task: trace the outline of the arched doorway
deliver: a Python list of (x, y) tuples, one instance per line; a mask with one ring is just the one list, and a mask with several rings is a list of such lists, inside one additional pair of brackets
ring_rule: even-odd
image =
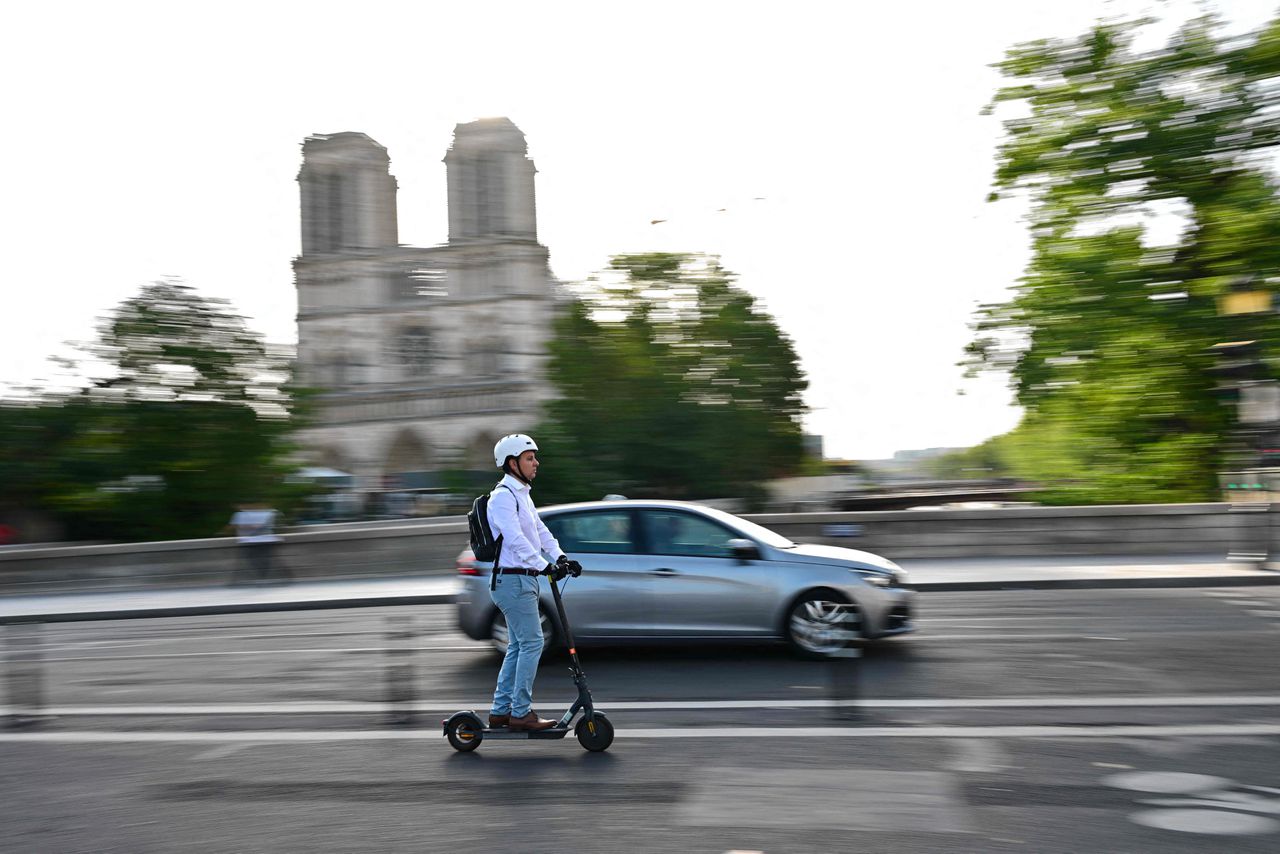
[(416, 432), (409, 428), (404, 428), (397, 433), (390, 443), (385, 457), (384, 474), (390, 477), (427, 473), (433, 469), (431, 454), (428, 448)]
[(397, 432), (388, 445), (385, 457), (381, 487), (377, 492), (374, 501), (378, 514), (393, 517), (421, 516), (426, 510), (421, 497), (439, 488), (439, 475), (434, 469), (433, 457), (427, 445), (413, 429), (406, 427)]

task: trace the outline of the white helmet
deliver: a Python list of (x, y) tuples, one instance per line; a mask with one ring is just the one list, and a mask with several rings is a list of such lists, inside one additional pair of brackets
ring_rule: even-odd
[(494, 450), (495, 465), (499, 468), (503, 468), (507, 457), (518, 456), (525, 451), (530, 450), (538, 451), (538, 447), (530, 436), (522, 434), (511, 434), (500, 439), (496, 444)]

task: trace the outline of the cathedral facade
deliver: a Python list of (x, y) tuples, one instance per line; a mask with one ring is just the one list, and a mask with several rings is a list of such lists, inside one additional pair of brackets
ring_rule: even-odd
[(458, 125), (446, 156), (449, 231), (447, 244), (424, 249), (398, 244), (396, 183), (385, 148), (361, 132), (318, 135), (305, 139), (300, 173), (302, 252), (294, 261), (298, 306), (298, 358), (301, 384), (319, 390), (317, 420), (301, 437), (314, 462), (358, 475), (361, 488), (440, 488), (443, 470), (493, 471), (492, 446), (501, 435), (533, 430), (542, 405), (553, 394), (545, 379), (546, 344), (556, 313), (566, 297), (549, 270), (548, 250), (537, 241), (533, 166), (523, 133), (507, 119), (486, 119)]

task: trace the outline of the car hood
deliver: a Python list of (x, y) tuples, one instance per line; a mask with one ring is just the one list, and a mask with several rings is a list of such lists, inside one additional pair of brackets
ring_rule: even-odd
[(815, 544), (798, 544), (793, 548), (779, 550), (779, 554), (786, 560), (801, 563), (811, 563), (851, 565), (890, 572), (899, 569), (892, 561), (874, 554), (853, 549)]

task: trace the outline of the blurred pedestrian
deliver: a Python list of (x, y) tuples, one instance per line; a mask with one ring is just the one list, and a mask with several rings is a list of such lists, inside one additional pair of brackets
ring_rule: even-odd
[[(278, 512), (263, 503), (244, 503), (232, 517), (226, 529), (233, 532), (238, 539), (239, 565), (232, 577), (233, 584), (238, 578), (252, 574), (256, 581), (266, 581), (276, 567), (275, 550), (281, 539), (275, 532)], [(287, 578), (292, 578), (287, 569), (280, 573)]]
[(540, 619), (538, 574), (548, 574), (561, 579), (573, 565), (539, 517), (530, 495), (531, 484), (539, 468), (536, 443), (528, 435), (516, 434), (499, 439), (494, 450), (495, 463), (505, 475), (489, 496), (488, 519), (493, 536), (501, 545), (491, 584), (491, 598), (505, 616), (509, 642), (498, 676), (489, 718), (490, 728), (507, 727), (514, 731), (544, 730), (555, 725), (554, 721), (540, 718), (532, 709), (532, 689), (544, 643)]

